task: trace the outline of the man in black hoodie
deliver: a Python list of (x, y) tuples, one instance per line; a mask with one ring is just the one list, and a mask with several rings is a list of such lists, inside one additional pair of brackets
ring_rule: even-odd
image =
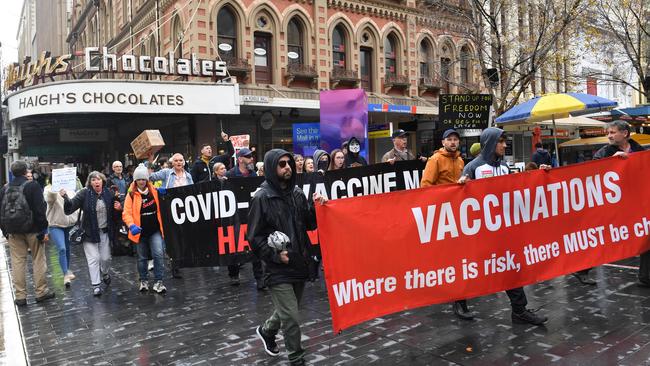
[(551, 155), (548, 151), (544, 149), (542, 144), (538, 142), (535, 146), (536, 148), (536, 152), (532, 155), (531, 160), (531, 161), (536, 163), (539, 167), (543, 164), (548, 165), (552, 165), (552, 159)]
[[(275, 339), (278, 332), (282, 327), (289, 360), (292, 365), (304, 365), (304, 351), (301, 346), (301, 333), (299, 325), (299, 312), (298, 308), (304, 288), (305, 281), (310, 280), (310, 267), (315, 265), (309, 255), (310, 242), (307, 232), (316, 228), (315, 211), (313, 205), (307, 200), (303, 191), (295, 185), (295, 164), (292, 154), (282, 149), (273, 149), (266, 153), (264, 160), (265, 172), (265, 180), (251, 200), (248, 221), (248, 239), (256, 256), (266, 263), (266, 276), (265, 281), (270, 290), (275, 311), (261, 326), (256, 327), (256, 334), (262, 340), (266, 353), (274, 357), (280, 353)], [(323, 203), (327, 200), (315, 192), (312, 201)]]
[[(480, 179), (509, 174), (509, 169), (507, 165), (503, 160), (507, 144), (504, 131), (498, 128), (490, 127), (483, 131), (480, 137), (480, 142), (482, 149), (480, 155), (466, 165), (460, 178), (459, 183), (464, 183), (471, 179)], [(535, 325), (541, 325), (547, 321), (547, 317), (535, 313), (527, 309), (526, 310), (527, 300), (523, 287), (520, 287), (506, 291), (511, 303), (512, 311), (511, 318), (514, 323), (529, 323)]]
[[(621, 120), (615, 120), (606, 124), (606, 128), (609, 144), (602, 147), (593, 156), (594, 160), (615, 156), (623, 158), (627, 158), (628, 154), (645, 150), (645, 148), (631, 138), (632, 126), (628, 123)], [(639, 282), (636, 284), (641, 287), (650, 287), (650, 251), (640, 254), (640, 263), (638, 276)], [(584, 270), (576, 272), (573, 274), (583, 285), (597, 285), (596, 281), (589, 277), (590, 268)]]

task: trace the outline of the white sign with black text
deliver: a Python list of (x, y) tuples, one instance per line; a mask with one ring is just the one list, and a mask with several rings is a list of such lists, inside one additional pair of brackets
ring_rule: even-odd
[(219, 84), (176, 82), (146, 82), (123, 80), (78, 80), (49, 83), (27, 88), (12, 94), (8, 97), (9, 120), (34, 115), (64, 113), (112, 113), (193, 114), (240, 114), (239, 84)]

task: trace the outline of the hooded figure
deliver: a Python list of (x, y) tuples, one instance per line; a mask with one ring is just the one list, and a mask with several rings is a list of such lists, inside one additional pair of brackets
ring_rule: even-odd
[[(265, 172), (265, 180), (251, 201), (248, 220), (248, 239), (256, 256), (265, 262), (267, 271), (265, 280), (268, 287), (281, 283), (291, 283), (305, 281), (310, 277), (307, 265), (309, 258), (309, 249), (311, 244), (306, 231), (316, 229), (315, 213), (313, 205), (306, 198), (302, 190), (296, 186), (295, 161), (290, 153), (281, 149), (273, 149), (266, 153), (264, 160)], [(272, 248), (267, 245), (267, 237), (276, 230), (285, 234), (291, 239), (288, 248), (290, 261), (288, 265), (281, 262), (278, 253)], [(277, 174), (278, 161), (284, 156), (289, 156), (289, 165), (291, 169), (291, 176), (284, 181), (285, 185), (281, 184), (281, 179)]]
[(507, 164), (503, 161), (504, 156), (497, 155), (495, 151), (500, 138), (504, 135), (504, 131), (498, 128), (490, 127), (483, 131), (480, 137), (480, 144), (482, 148), (480, 155), (466, 165), (462, 174), (468, 176), (472, 179), (477, 179), (510, 174)]
[(361, 147), (359, 140), (355, 137), (351, 137), (348, 141), (347, 146), (348, 144), (348, 151), (345, 157), (345, 167), (367, 166), (368, 164), (364, 157), (360, 155)]
[[(313, 157), (315, 168), (314, 166), (316, 172), (320, 171), (325, 172), (328, 170), (330, 164), (331, 158), (329, 154), (325, 151), (319, 149), (314, 152)], [(319, 160), (324, 156), (327, 156), (327, 162)]]

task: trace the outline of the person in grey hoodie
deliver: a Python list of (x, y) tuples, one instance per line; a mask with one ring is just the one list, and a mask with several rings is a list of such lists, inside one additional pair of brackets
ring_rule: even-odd
[(322, 150), (319, 149), (314, 152), (313, 157), (315, 168), (315, 172), (319, 172), (319, 173), (323, 174), (329, 169), (330, 161), (331, 160), (330, 156), (326, 151)]
[[(480, 137), (480, 142), (482, 150), (480, 155), (465, 166), (461, 177), (459, 183), (463, 184), (469, 180), (487, 178), (509, 174), (509, 168), (503, 159), (505, 155), (505, 151), (507, 144), (504, 131), (498, 128), (490, 127), (483, 131)], [(547, 317), (535, 313), (526, 308), (527, 300), (523, 287), (520, 287), (506, 291), (511, 303), (512, 311), (511, 318), (514, 323), (527, 323), (535, 325), (541, 325), (547, 321)]]

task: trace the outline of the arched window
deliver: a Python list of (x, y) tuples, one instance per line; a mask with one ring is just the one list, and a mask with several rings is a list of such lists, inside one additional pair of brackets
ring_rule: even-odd
[(303, 30), (304, 28), (301, 21), (296, 17), (291, 19), (288, 25), (287, 34), (288, 54), (289, 64), (304, 64), (304, 41)]
[(427, 40), (422, 40), (420, 44), (419, 57), (419, 66), (420, 78), (431, 78), (431, 68), (432, 48)]
[(232, 9), (227, 6), (223, 6), (219, 11), (217, 17), (217, 27), (218, 51), (222, 61), (231, 60), (237, 56), (237, 19)]
[(333, 54), (333, 64), (334, 68), (346, 68), (346, 32), (343, 26), (339, 24), (334, 29), (332, 38)]
[(151, 35), (150, 33), (149, 43), (148, 47), (149, 55), (153, 56), (157, 56), (158, 55), (157, 44), (156, 38), (153, 33)]
[(440, 60), (440, 80), (445, 93), (450, 93), (450, 87), (453, 78), (451, 52), (451, 48), (447, 45), (442, 46), (442, 54)]
[(470, 52), (467, 46), (463, 46), (460, 51), (460, 81), (465, 84), (469, 83), (471, 79), (470, 69), (470, 65), (471, 57)]
[(384, 42), (385, 64), (386, 71), (386, 75), (389, 76), (395, 77), (398, 71), (397, 68), (397, 51), (396, 47), (397, 43), (393, 34), (389, 34), (386, 38)]
[(175, 50), (173, 55), (177, 58), (183, 58), (183, 45), (184, 33), (183, 28), (181, 22), (180, 16), (176, 15), (172, 22), (172, 33), (171, 31), (172, 48)]

